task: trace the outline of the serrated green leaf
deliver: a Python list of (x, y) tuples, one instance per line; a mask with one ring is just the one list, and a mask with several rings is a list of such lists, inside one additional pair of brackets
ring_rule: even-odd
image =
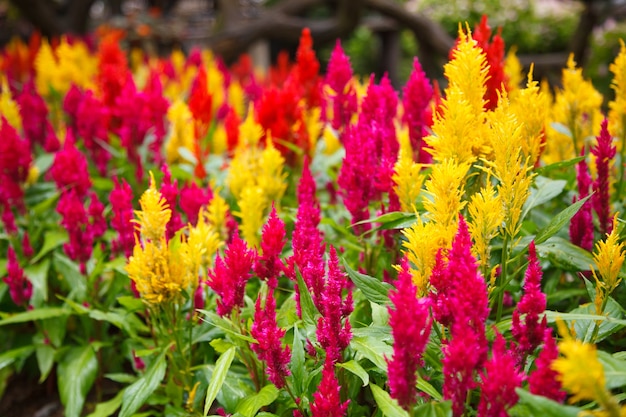
[(265, 386), (257, 393), (251, 396), (244, 398), (235, 411), (245, 417), (253, 417), (262, 407), (267, 406), (274, 402), (278, 396), (279, 390), (272, 384), (270, 384)]
[(64, 308), (54, 307), (43, 307), (41, 308), (27, 311), (8, 316), (0, 320), (0, 326), (39, 320), (70, 315), (73, 313), (69, 310)]
[(383, 416), (390, 417), (409, 417), (408, 413), (398, 405), (397, 401), (391, 398), (389, 394), (381, 388), (374, 384), (369, 384), (376, 403), (383, 414)]
[(374, 363), (378, 368), (386, 372), (387, 370), (387, 363), (384, 357), (391, 357), (393, 353), (393, 347), (373, 337), (354, 337), (350, 343), (351, 346), (358, 354)]
[(450, 401), (444, 401), (442, 402), (430, 402), (423, 404), (415, 409), (413, 414), (416, 416), (425, 417), (452, 417), (452, 407)]
[(392, 286), (368, 275), (363, 274), (353, 270), (343, 258), (342, 260), (344, 267), (348, 275), (357, 288), (358, 288), (369, 301), (381, 305), (387, 305), (389, 301), (388, 293)]
[(369, 384), (369, 374), (365, 370), (356, 360), (352, 360), (343, 363), (339, 363), (336, 365), (347, 370), (353, 374), (361, 379), (363, 383), (362, 386), (364, 387)]
[(535, 237), (535, 244), (537, 245), (542, 243), (560, 231), (571, 219), (579, 210), (582, 206), (591, 196), (590, 195), (574, 203), (566, 208), (551, 219), (548, 225), (537, 233)]
[(35, 257), (30, 261), (31, 264), (35, 264), (43, 257), (51, 251), (57, 247), (60, 246), (68, 241), (68, 235), (66, 231), (50, 230), (45, 233), (44, 238), (44, 243), (42, 247)]
[(58, 366), (58, 381), (60, 398), (65, 408), (65, 417), (79, 417), (82, 413), (86, 397), (94, 382), (98, 371), (98, 361), (94, 349), (90, 344), (85, 346), (72, 348), (68, 353), (60, 362)]
[(115, 413), (120, 406), (121, 406), (123, 397), (125, 390), (123, 389), (118, 392), (114, 397), (107, 401), (102, 403), (97, 404), (94, 411), (86, 417), (108, 417)]
[(577, 417), (582, 410), (578, 408), (561, 404), (542, 396), (534, 395), (523, 389), (517, 387), (516, 391), (519, 397), (521, 403), (526, 405), (532, 410), (532, 415), (546, 417)]
[(210, 382), (207, 388), (204, 410), (204, 416), (207, 416), (212, 404), (221, 388), (223, 384), (236, 352), (236, 347), (232, 347), (219, 357), (214, 368)]
[(159, 386), (165, 375), (166, 369), (165, 353), (169, 347), (166, 347), (159, 355), (151, 365), (144, 375), (127, 388), (123, 395), (122, 406), (119, 417), (130, 417), (142, 406)]

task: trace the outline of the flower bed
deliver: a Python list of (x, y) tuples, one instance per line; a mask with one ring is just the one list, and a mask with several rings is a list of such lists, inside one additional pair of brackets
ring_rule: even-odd
[[(386, 79), (358, 81), (338, 41), (325, 74), (321, 75), (309, 32), (304, 30), (294, 63), (284, 55), (265, 77), (256, 73), (245, 55), (230, 69), (206, 50), (157, 58), (120, 50), (121, 33), (103, 30), (93, 48), (79, 39), (10, 44), (0, 58), (4, 74), (0, 99), (0, 211), (5, 232), (0, 235), (0, 277), (1, 388), (16, 374), (37, 372), (41, 382), (54, 378), (67, 416), (198, 415), (270, 416), (575, 415), (584, 410), (600, 415), (623, 416), (626, 358), (623, 349), (624, 307), (622, 230), (626, 104), (626, 46), (612, 63), (614, 99), (606, 102), (571, 59), (563, 71), (562, 86), (554, 91), (522, 74), (520, 65), (484, 20), (473, 30), (463, 29), (444, 69), (447, 83), (442, 91), (426, 78), (416, 58), (412, 74), (399, 94)], [(104, 382), (114, 382), (117, 392), (103, 391)]]

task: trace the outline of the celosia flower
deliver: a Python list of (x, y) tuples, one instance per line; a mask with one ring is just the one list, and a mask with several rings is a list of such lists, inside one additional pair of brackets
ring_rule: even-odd
[[(322, 316), (318, 320), (316, 333), (318, 341), (325, 351), (327, 356), (334, 362), (341, 360), (342, 352), (348, 345), (352, 336), (350, 323), (347, 319), (353, 308), (352, 299), (352, 292), (350, 286), (350, 282), (344, 273), (340, 270), (337, 255), (335, 249), (331, 246), (329, 255), (327, 276), (324, 283), (324, 286), (318, 308)], [(345, 288), (347, 291), (346, 299), (342, 299), (342, 293)]]
[(61, 194), (56, 210), (62, 217), (61, 225), (67, 230), (69, 237), (69, 242), (64, 244), (64, 250), (69, 258), (80, 263), (82, 273), (86, 273), (86, 263), (91, 257), (95, 235), (91, 227), (88, 214), (84, 207), (83, 200), (75, 189), (71, 189)]
[(490, 242), (498, 233), (498, 229), (501, 225), (503, 220), (503, 207), (490, 178), (488, 178), (485, 185), (479, 192), (472, 195), (471, 200), (468, 206), (468, 212), (470, 216), (469, 230), (474, 241), (473, 249), (479, 260), (481, 265), (481, 271), (486, 277), (490, 277), (490, 255), (491, 249)]
[(171, 129), (171, 135), (166, 145), (166, 159), (168, 164), (172, 164), (181, 160), (180, 148), (188, 149), (189, 153), (193, 151), (194, 143), (194, 128), (192, 115), (187, 105), (182, 100), (177, 100), (172, 104), (167, 113), (167, 118), (170, 123)]
[(341, 403), (340, 392), (341, 388), (338, 383), (334, 370), (334, 363), (327, 355), (322, 372), (322, 379), (318, 388), (317, 392), (313, 394), (313, 402), (311, 405), (311, 417), (340, 417), (345, 415), (350, 400)]
[(524, 292), (512, 316), (512, 327), (511, 332), (517, 343), (516, 348), (518, 362), (523, 365), (523, 360), (537, 348), (544, 338), (546, 326), (546, 318), (540, 319), (540, 315), (545, 311), (547, 303), (546, 296), (541, 290), (541, 285), (542, 271), (536, 253), (534, 241), (529, 245), (529, 250), (528, 257), (529, 265), (526, 271), (523, 287)]
[[(570, 239), (572, 243), (586, 250), (591, 251), (593, 247), (594, 234), (593, 233), (594, 230), (592, 212), (592, 201), (586, 201), (577, 213), (571, 219), (569, 230)], [(583, 159), (576, 165), (577, 173), (578, 196), (574, 196), (572, 203), (579, 201), (588, 196), (591, 184), (591, 178), (588, 171), (588, 167), (585, 159)]]
[(129, 71), (125, 53), (120, 48), (120, 41), (123, 36), (123, 32), (119, 31), (111, 31), (101, 40), (98, 50), (98, 71), (96, 80), (104, 105), (111, 109), (115, 106), (116, 101), (128, 79)]
[(28, 233), (29, 232), (25, 231), (22, 240), (22, 251), (24, 256), (28, 258), (32, 257), (34, 255), (34, 251), (30, 242), (30, 238)]
[(188, 222), (194, 225), (198, 222), (198, 214), (203, 206), (208, 206), (208, 205), (213, 197), (213, 193), (209, 187), (201, 188), (194, 182), (184, 185), (180, 191), (180, 206), (187, 216)]
[(609, 296), (617, 287), (621, 281), (620, 272), (625, 259), (624, 246), (624, 241), (618, 244), (619, 234), (617, 230), (617, 213), (613, 220), (613, 225), (611, 233), (607, 235), (605, 241), (599, 241), (596, 245), (596, 249), (593, 256), (597, 269), (592, 271), (596, 282), (596, 298), (594, 301), (596, 308), (596, 314), (602, 315)]
[(17, 99), (20, 115), (23, 121), (24, 134), (31, 144), (32, 148), (36, 143), (41, 146), (45, 146), (47, 133), (51, 126), (48, 120), (48, 109), (44, 100), (36, 91), (32, 78), (23, 87)]
[(565, 400), (567, 393), (563, 390), (560, 382), (557, 377), (558, 373), (552, 367), (553, 362), (558, 358), (558, 349), (550, 328), (546, 328), (544, 333), (543, 346), (535, 362), (536, 369), (530, 373), (528, 381), (530, 392), (536, 395), (541, 395), (561, 403)]
[(166, 164), (163, 164), (161, 169), (164, 174), (160, 190), (161, 193), (168, 205), (172, 210), (170, 219), (167, 223), (166, 232), (166, 237), (169, 239), (173, 237), (184, 225), (180, 211), (176, 209), (180, 193), (177, 180), (172, 181), (172, 177), (169, 168)]
[[(613, 63), (610, 64), (609, 69), (614, 75), (611, 83), (611, 87), (615, 94), (615, 98), (608, 103), (609, 109), (608, 117), (609, 121), (609, 129), (612, 134), (618, 138), (618, 143), (626, 143), (626, 130), (624, 124), (624, 116), (626, 116), (626, 45), (622, 39), (619, 39), (620, 45), (620, 50)], [(626, 151), (622, 146), (621, 152)]]
[(139, 230), (144, 240), (151, 241), (157, 243), (165, 236), (166, 227), (171, 217), (171, 210), (167, 202), (159, 190), (157, 190), (153, 176), (150, 174), (151, 178), (149, 187), (142, 195), (139, 201), (141, 210), (135, 212), (137, 216), (137, 220), (132, 220), (139, 226)]
[(610, 208), (610, 166), (612, 161), (616, 154), (616, 148), (612, 143), (612, 138), (608, 130), (608, 120), (605, 118), (602, 123), (600, 134), (597, 138), (597, 144), (591, 149), (591, 153), (595, 156), (596, 160), (597, 177), (592, 186), (594, 193), (592, 200), (594, 209), (598, 216), (601, 234), (611, 233)]
[(100, 237), (105, 233), (108, 228), (106, 220), (104, 214), (105, 207), (94, 192), (91, 192), (89, 197), (90, 199), (90, 204), (87, 210), (90, 220), (90, 226), (89, 228), (95, 239), (96, 238)]
[(197, 75), (191, 88), (189, 100), (189, 108), (197, 124), (196, 127), (196, 137), (200, 137), (212, 119), (212, 96), (209, 92), (209, 89), (207, 83), (207, 72), (204, 65), (200, 65)]
[(304, 28), (301, 33), (298, 48), (296, 52), (296, 65), (292, 68), (292, 73), (296, 82), (304, 89), (304, 96), (308, 108), (319, 107), (323, 98), (321, 88), (321, 80), (318, 74), (320, 68), (320, 64), (315, 55), (311, 33), (309, 28)]
[(334, 130), (339, 130), (345, 128), (350, 122), (353, 115), (358, 109), (357, 97), (353, 86), (351, 82), (353, 74), (349, 58), (342, 49), (340, 41), (338, 39), (329, 59), (325, 81), (332, 91), (330, 95), (330, 101), (332, 101), (332, 115), (331, 124)]
[(405, 129), (400, 132), (399, 138), (400, 144), (400, 149), (397, 161), (394, 166), (394, 171), (392, 178), (394, 185), (394, 193), (398, 198), (401, 210), (408, 213), (414, 209), (414, 205), (420, 192), (426, 176), (421, 173), (423, 165), (413, 162), (413, 150), (410, 141), (408, 131)]
[(429, 163), (432, 157), (423, 149), (425, 145), (423, 138), (426, 134), (427, 121), (426, 114), (433, 95), (433, 89), (417, 58), (414, 58), (413, 69), (403, 89), (403, 96), (402, 101), (404, 112), (403, 117), (403, 121), (407, 124), (411, 147), (413, 150), (413, 155), (420, 163)]
[(507, 410), (517, 403), (518, 397), (515, 389), (521, 386), (525, 376), (516, 364), (516, 361), (511, 352), (506, 350), (506, 342), (501, 334), (497, 333), (492, 349), (492, 353), (491, 357), (485, 364), (485, 369), (481, 373), (481, 396), (477, 415), (483, 417), (508, 417)]
[(502, 29), (501, 27), (490, 42), (492, 31), (487, 22), (487, 16), (483, 15), (481, 19), (480, 24), (475, 26), (473, 37), (478, 43), (485, 53), (488, 66), (488, 76), (486, 80), (485, 109), (490, 110), (495, 109), (498, 103), (498, 94), (508, 87), (508, 81), (504, 69), (504, 57), (505, 47), (504, 42), (501, 36)]
[(285, 379), (290, 373), (288, 366), (291, 358), (289, 345), (282, 347), (282, 339), (285, 334), (285, 330), (278, 327), (276, 321), (276, 303), (273, 293), (273, 289), (270, 288), (265, 301), (265, 305), (261, 307), (261, 295), (259, 295), (256, 302), (254, 320), (250, 334), (256, 339), (256, 343), (252, 343), (250, 347), (266, 365), (266, 372), (270, 381), (279, 389), (284, 387), (286, 383)]
[(19, 265), (14, 249), (10, 245), (7, 251), (7, 275), (2, 279), (7, 285), (9, 289), (9, 293), (13, 302), (19, 306), (28, 303), (32, 295), (32, 285), (25, 275), (23, 270)]
[(219, 254), (217, 257), (214, 268), (208, 274), (209, 278), (207, 284), (219, 297), (217, 301), (217, 313), (221, 316), (230, 314), (235, 307), (243, 307), (244, 299), (245, 286), (251, 275), (250, 272), (256, 256), (255, 251), (249, 248), (241, 238), (236, 233), (232, 240), (228, 245), (225, 250), (223, 259)]
[(284, 223), (277, 215), (275, 207), (273, 207), (268, 219), (263, 228), (261, 243), (262, 255), (255, 260), (254, 270), (258, 277), (263, 280), (267, 280), (270, 290), (276, 287), (278, 283), (277, 279), (283, 270), (284, 266), (280, 259), (280, 255), (286, 242), (285, 237), (285, 227)]
[(83, 142), (91, 158), (94, 162), (101, 176), (106, 176), (108, 160), (112, 157), (105, 146), (109, 143), (109, 135), (107, 129), (109, 123), (108, 120), (110, 116), (109, 112), (95, 96), (91, 90), (87, 90), (83, 95), (76, 109), (75, 114), (72, 114), (77, 136), (83, 139)]
[(429, 338), (432, 323), (429, 312), (429, 299), (417, 299), (416, 288), (412, 281), (412, 276), (409, 270), (408, 261), (405, 256), (402, 261), (395, 288), (389, 295), (390, 300), (394, 307), (388, 307), (389, 313), (389, 323), (394, 341), (394, 351), (391, 359), (387, 358), (390, 395), (397, 400), (400, 406), (409, 411), (416, 400), (417, 394), (416, 384), (417, 380), (416, 372), (423, 364), (422, 355)]
[(164, 163), (162, 149), (165, 137), (167, 133), (165, 122), (165, 118), (169, 108), (169, 102), (163, 97), (163, 87), (160, 79), (160, 75), (155, 69), (151, 69), (147, 82), (142, 93), (144, 100), (144, 107), (142, 117), (146, 119), (148, 123), (153, 130), (154, 138), (149, 147), (151, 154), (156, 165), (160, 165)]
[(131, 256), (135, 242), (135, 235), (133, 221), (134, 215), (132, 201), (133, 197), (130, 185), (124, 179), (120, 183), (117, 177), (114, 180), (115, 187), (111, 192), (109, 198), (113, 215), (111, 219), (111, 226), (118, 232), (118, 237), (112, 241), (113, 252), (123, 252), (127, 258)]
[(239, 228), (244, 239), (248, 244), (254, 247), (258, 247), (259, 239), (258, 233), (263, 224), (264, 216), (264, 212), (268, 204), (267, 199), (263, 192), (263, 189), (259, 186), (252, 186), (244, 188), (237, 202), (240, 210), (232, 213), (241, 219), (241, 223)]
[(202, 267), (207, 268), (212, 264), (213, 256), (222, 244), (219, 234), (212, 223), (208, 220), (207, 208), (202, 207), (197, 215), (198, 219), (195, 225), (188, 224), (188, 234), (187, 243), (189, 250), (189, 260), (191, 261), (190, 268), (197, 271)]
[(79, 198), (84, 198), (87, 194), (92, 184), (88, 171), (88, 163), (84, 155), (76, 148), (71, 130), (68, 130), (63, 149), (56, 153), (53, 164), (50, 170), (50, 175), (55, 182), (58, 190), (64, 192), (70, 190), (74, 190)]

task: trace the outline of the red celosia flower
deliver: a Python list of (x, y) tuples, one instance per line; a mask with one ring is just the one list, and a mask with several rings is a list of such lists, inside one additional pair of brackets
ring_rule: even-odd
[(529, 376), (529, 389), (532, 394), (544, 396), (558, 402), (563, 403), (568, 394), (563, 390), (558, 378), (557, 379), (558, 372), (552, 369), (552, 363), (559, 355), (556, 343), (552, 335), (552, 330), (548, 327), (544, 333), (543, 346), (535, 362), (536, 368)]
[(111, 31), (101, 40), (98, 51), (98, 72), (96, 76), (96, 81), (104, 104), (111, 109), (115, 106), (116, 101), (128, 79), (129, 72), (125, 53), (121, 50), (119, 42), (124, 35), (122, 31)]
[(107, 172), (107, 164), (111, 157), (105, 146), (109, 143), (107, 126), (108, 127), (109, 112), (95, 96), (91, 90), (87, 90), (83, 95), (76, 109), (74, 120), (74, 125), (76, 129), (76, 134), (81, 138), (91, 158), (94, 162), (101, 176), (105, 176)]
[(50, 123), (47, 118), (48, 116), (48, 108), (43, 98), (36, 91), (32, 78), (24, 86), (17, 99), (20, 114), (23, 123), (24, 135), (29, 141), (32, 148), (36, 143), (43, 147), (46, 145), (46, 139)]
[(90, 192), (90, 204), (88, 208), (88, 213), (90, 220), (90, 229), (93, 234), (94, 238), (102, 237), (108, 228), (106, 220), (104, 216), (104, 211), (105, 207), (94, 192)]
[(508, 417), (507, 410), (517, 403), (518, 397), (515, 389), (521, 386), (524, 376), (516, 364), (516, 360), (506, 348), (506, 342), (500, 333), (497, 333), (496, 338), (493, 345), (491, 358), (485, 364), (485, 368), (481, 375), (481, 397), (478, 409), (478, 416), (483, 417)]
[(600, 134), (597, 138), (597, 144), (591, 149), (591, 153), (596, 157), (596, 161), (597, 177), (592, 186), (595, 193), (592, 197), (593, 205), (594, 209), (597, 213), (600, 226), (600, 230), (603, 235), (611, 232), (612, 226), (609, 189), (610, 189), (610, 176), (609, 178), (610, 165), (616, 154), (616, 147), (612, 145), (612, 138), (608, 130), (608, 119), (605, 118), (602, 123)]
[(427, 134), (426, 130), (429, 114), (427, 113), (433, 94), (433, 89), (417, 58), (414, 58), (413, 69), (403, 90), (403, 97), (402, 101), (404, 110), (403, 121), (408, 125), (409, 136), (414, 155), (419, 162), (424, 163), (429, 163), (432, 159), (429, 153), (425, 151), (423, 137)]
[(485, 105), (485, 109), (492, 110), (497, 106), (498, 97), (498, 93), (508, 88), (506, 75), (504, 71), (504, 59), (505, 47), (504, 42), (501, 36), (501, 27), (497, 34), (493, 36), (491, 43), (489, 43), (492, 33), (491, 29), (487, 22), (487, 16), (483, 14), (480, 24), (475, 27), (472, 37), (484, 51), (488, 65), (488, 76), (486, 82)]
[(423, 365), (422, 355), (429, 338), (432, 323), (429, 310), (429, 299), (417, 299), (417, 289), (412, 281), (412, 276), (409, 270), (408, 261), (405, 256), (402, 260), (402, 268), (399, 272), (395, 290), (390, 291), (389, 298), (395, 308), (388, 307), (389, 313), (389, 323), (394, 341), (394, 352), (391, 359), (387, 358), (390, 393), (392, 397), (396, 399), (401, 407), (408, 411), (415, 402), (417, 395), (416, 383), (417, 379), (416, 373), (419, 367)]
[[(322, 315), (318, 321), (316, 334), (318, 342), (326, 352), (326, 355), (334, 362), (341, 360), (342, 352), (348, 345), (352, 336), (350, 323), (347, 319), (353, 308), (352, 301), (352, 292), (350, 286), (350, 282), (344, 273), (340, 270), (337, 255), (335, 249), (331, 246), (329, 255), (328, 266), (328, 271), (319, 303), (318, 309)], [(342, 293), (345, 288), (347, 291), (346, 299), (342, 299)]]
[(340, 389), (334, 370), (334, 363), (327, 355), (322, 372), (322, 379), (318, 388), (317, 392), (313, 394), (313, 402), (311, 405), (311, 417), (340, 417), (345, 415), (350, 400), (348, 400), (342, 403), (340, 396)]
[(229, 153), (232, 154), (239, 142), (239, 126), (241, 122), (240, 118), (236, 111), (233, 107), (229, 107), (226, 117), (224, 121), (224, 125), (226, 133), (227, 141), (227, 148)]
[(184, 227), (180, 211), (176, 209), (178, 202), (178, 198), (180, 193), (177, 180), (172, 181), (171, 173), (167, 164), (163, 164), (161, 169), (164, 174), (160, 190), (163, 197), (171, 209), (172, 209), (171, 216), (166, 228), (166, 235), (167, 239), (171, 239), (180, 229)]
[(256, 257), (255, 251), (248, 248), (245, 242), (236, 233), (231, 241), (225, 250), (223, 260), (220, 255), (217, 256), (214, 269), (209, 272), (208, 284), (211, 289), (216, 292), (219, 297), (217, 301), (217, 312), (220, 316), (229, 315), (234, 307), (243, 307), (244, 299), (245, 286), (250, 276), (250, 271)]
[[(586, 250), (591, 251), (593, 247), (594, 236), (593, 232), (594, 230), (592, 214), (592, 201), (586, 201), (577, 213), (571, 219), (569, 230), (570, 239), (572, 243)], [(574, 196), (572, 203), (582, 200), (589, 195), (589, 191), (591, 184), (591, 180), (585, 158), (577, 164), (578, 197)]]
[(130, 185), (124, 180), (120, 183), (116, 177), (114, 180), (115, 185), (109, 196), (113, 215), (112, 214), (111, 225), (118, 233), (118, 237), (112, 242), (113, 252), (123, 252), (127, 258), (132, 255), (135, 242), (135, 228), (133, 223), (134, 215), (132, 201), (133, 197)]
[(8, 287), (11, 298), (16, 305), (22, 305), (28, 303), (32, 295), (32, 285), (25, 275), (23, 270), (19, 265), (14, 249), (10, 245), (7, 252), (7, 275), (4, 280)]
[(169, 106), (169, 102), (163, 97), (163, 88), (159, 74), (156, 70), (152, 69), (142, 94), (144, 98), (144, 117), (148, 122), (153, 130), (154, 136), (154, 140), (150, 143), (149, 148), (154, 161), (156, 165), (161, 165), (164, 161), (162, 150), (164, 141), (167, 131), (165, 123), (165, 119)]
[(92, 184), (88, 171), (88, 163), (84, 155), (76, 148), (71, 130), (68, 130), (64, 145), (62, 150), (56, 153), (54, 161), (50, 171), (50, 175), (55, 182), (58, 189), (62, 192), (70, 190), (74, 190), (78, 197), (85, 198)]
[(320, 66), (319, 62), (316, 57), (313, 47), (313, 42), (309, 28), (303, 28), (296, 54), (296, 64), (292, 71), (295, 81), (304, 89), (304, 96), (308, 108), (320, 107), (323, 98), (321, 86), (321, 80), (318, 74)]
[(540, 265), (536, 255), (534, 240), (529, 247), (529, 253), (528, 257), (529, 263), (525, 276), (523, 289), (524, 293), (513, 313), (512, 320), (512, 334), (517, 343), (516, 350), (518, 362), (519, 360), (521, 365), (527, 355), (533, 352), (543, 340), (546, 327), (546, 320), (545, 315), (541, 321), (539, 315), (545, 311), (546, 305), (546, 296), (541, 290), (541, 283), (542, 273)]
[(0, 120), (0, 211), (2, 211), (2, 219), (6, 229), (10, 233), (15, 233), (17, 230), (14, 220), (12, 209), (17, 208), (20, 212), (25, 209), (23, 200), (24, 194), (22, 185), (27, 179), (30, 166), (32, 162), (32, 157), (29, 142), (19, 136), (17, 131), (8, 122), (4, 116)]
[(255, 260), (254, 270), (258, 277), (263, 280), (267, 280), (268, 285), (271, 289), (276, 288), (278, 282), (278, 278), (284, 267), (283, 262), (279, 259), (286, 241), (285, 238), (285, 227), (284, 223), (277, 215), (275, 207), (273, 207), (267, 222), (263, 227), (261, 243), (262, 255)]
[(197, 223), (199, 211), (204, 206), (208, 205), (213, 197), (213, 193), (209, 187), (201, 188), (194, 182), (190, 184), (185, 184), (180, 191), (180, 206), (187, 216), (188, 222), (194, 225)]
[[(202, 64), (199, 68), (198, 73), (192, 85), (188, 105), (193, 117), (198, 124), (203, 126), (206, 128), (212, 119), (212, 97), (209, 93), (206, 69)], [(201, 131), (196, 131), (198, 138)]]
[(271, 67), (269, 71), (269, 78), (271, 86), (278, 86), (283, 85), (286, 81), (290, 73), (291, 69), (291, 63), (289, 58), (289, 54), (284, 50), (278, 53), (276, 65)]
[(69, 242), (64, 244), (64, 250), (69, 258), (80, 263), (82, 273), (86, 272), (86, 263), (90, 258), (92, 253), (94, 238), (94, 233), (90, 226), (88, 214), (83, 204), (83, 200), (75, 189), (64, 192), (62, 192), (56, 210), (62, 217), (61, 225), (67, 230), (69, 237)]
[(285, 379), (290, 373), (288, 366), (290, 359), (290, 350), (289, 346), (282, 347), (282, 339), (285, 334), (285, 330), (278, 327), (276, 321), (276, 304), (273, 293), (273, 289), (270, 288), (265, 301), (265, 305), (261, 307), (261, 295), (257, 298), (255, 309), (254, 322), (251, 329), (251, 335), (256, 339), (256, 343), (252, 343), (250, 347), (258, 356), (260, 360), (266, 362), (266, 370), (269, 380), (279, 389), (284, 387), (286, 383)]
[(22, 240), (22, 251), (24, 256), (28, 258), (32, 257), (34, 253), (30, 240), (29, 235), (27, 231), (25, 231)]
[(350, 123), (352, 116), (358, 109), (357, 96), (351, 81), (353, 74), (349, 58), (344, 52), (342, 48), (339, 40), (337, 40), (335, 47), (332, 51), (328, 66), (325, 82), (335, 92), (330, 96), (333, 106), (333, 117), (331, 121), (331, 125), (334, 129), (339, 130), (344, 128)]

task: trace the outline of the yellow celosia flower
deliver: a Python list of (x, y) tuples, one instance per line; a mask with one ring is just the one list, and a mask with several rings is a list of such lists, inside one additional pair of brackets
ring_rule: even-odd
[(570, 402), (576, 402), (582, 400), (593, 400), (597, 398), (600, 392), (605, 391), (605, 381), (603, 368), (597, 357), (596, 349), (594, 345), (584, 343), (571, 337), (567, 337), (559, 343), (558, 347), (560, 352), (563, 356), (555, 360), (551, 367), (559, 373), (557, 377), (561, 382), (564, 389), (574, 395), (570, 398)]
[(324, 155), (331, 155), (338, 151), (341, 147), (341, 143), (338, 137), (338, 132), (335, 131), (330, 124), (324, 126), (322, 137), (325, 146), (324, 149)]
[(226, 239), (228, 234), (226, 228), (226, 217), (228, 210), (228, 206), (226, 202), (219, 193), (220, 189), (215, 189), (212, 198), (209, 204), (206, 216), (209, 223), (219, 235), (222, 241)]
[(228, 148), (227, 140), (228, 141), (225, 127), (223, 123), (219, 123), (215, 128), (212, 135), (211, 140), (211, 151), (213, 154), (220, 155), (224, 154)]
[(487, 177), (486, 186), (481, 191), (473, 195), (468, 206), (468, 210), (470, 218), (468, 227), (471, 235), (474, 241), (473, 250), (480, 262), (482, 273), (486, 277), (491, 275), (490, 266), (490, 242), (498, 233), (504, 219), (502, 203), (495, 189), (491, 183), (491, 179)]
[(620, 51), (614, 62), (608, 67), (614, 75), (611, 86), (615, 93), (615, 99), (609, 102), (609, 112), (608, 116), (609, 122), (609, 129), (612, 135), (616, 136), (619, 140), (617, 142), (618, 151), (622, 151), (626, 146), (626, 132), (625, 128), (626, 122), (626, 46), (623, 40), (620, 38)]
[(186, 256), (188, 251), (185, 242), (175, 245), (166, 241), (163, 235), (159, 241), (144, 241), (142, 246), (139, 242), (135, 245), (133, 254), (130, 258), (126, 267), (129, 277), (134, 281), (141, 296), (148, 304), (153, 305), (178, 301), (182, 291), (189, 289), (197, 278), (196, 274), (188, 268), (189, 262)]
[(240, 127), (240, 136), (239, 145), (243, 147), (255, 147), (258, 145), (259, 141), (263, 134), (264, 130), (262, 126), (258, 123), (256, 121), (254, 117), (254, 108), (251, 103), (248, 109), (247, 115), (244, 121)]
[(268, 206), (268, 200), (262, 188), (258, 186), (251, 186), (245, 188), (238, 199), (239, 211), (232, 213), (241, 219), (240, 230), (242, 236), (249, 246), (257, 247), (259, 243), (259, 234), (264, 222), (264, 212)]
[(394, 190), (398, 197), (402, 210), (406, 212), (414, 210), (414, 205), (417, 198), (421, 191), (422, 186), (425, 179), (425, 175), (421, 174), (422, 165), (418, 164), (413, 161), (413, 152), (411, 147), (407, 129), (403, 129), (399, 135), (400, 148), (398, 160), (394, 166), (394, 172), (392, 179), (394, 182)]
[(144, 192), (139, 201), (141, 209), (135, 212), (138, 219), (134, 221), (139, 225), (139, 229), (142, 237), (146, 240), (158, 243), (165, 234), (166, 226), (171, 217), (171, 211), (165, 199), (160, 192), (156, 188), (153, 175), (150, 172), (150, 187)]
[(212, 110), (212, 114), (217, 114), (217, 110), (224, 104), (225, 98), (224, 76), (217, 66), (216, 60), (212, 59), (208, 63), (206, 68), (207, 72), (207, 91), (211, 96)]
[(191, 269), (197, 271), (201, 266), (206, 271), (212, 264), (212, 258), (218, 249), (222, 244), (219, 234), (211, 223), (208, 217), (208, 210), (203, 206), (198, 214), (198, 218), (196, 226), (188, 225), (188, 231), (187, 245), (189, 252), (189, 260), (191, 263)]
[(441, 230), (432, 222), (423, 222), (418, 214), (417, 220), (411, 227), (401, 230), (406, 239), (403, 245), (405, 249), (408, 259), (412, 266), (411, 270), (413, 282), (417, 288), (418, 296), (425, 296), (428, 292), (428, 285), (433, 266), (434, 268), (436, 254), (439, 249), (442, 240), (447, 240), (449, 236), (440, 237), (437, 235)]
[(166, 154), (166, 159), (169, 165), (181, 161), (180, 148), (185, 148), (193, 153), (194, 141), (194, 128), (192, 115), (186, 103), (179, 99), (170, 106), (167, 113), (167, 118), (170, 123), (171, 129), (170, 137), (165, 146)]
[(625, 258), (624, 250), (624, 242), (618, 243), (619, 234), (617, 230), (617, 215), (615, 215), (613, 223), (613, 228), (610, 234), (608, 234), (605, 240), (597, 243), (593, 257), (596, 265), (596, 270), (593, 270), (593, 275), (596, 281), (596, 298), (594, 301), (597, 314), (603, 314), (604, 307), (607, 301), (609, 296), (621, 281), (619, 274)]
[(285, 160), (281, 153), (274, 146), (272, 140), (268, 133), (266, 142), (266, 146), (261, 153), (258, 176), (256, 178), (256, 183), (263, 191), (266, 197), (270, 201), (278, 201), (282, 198), (287, 186), (286, 180), (287, 176), (283, 171)]
[(517, 48), (514, 46), (509, 49), (505, 59), (504, 70), (505, 75), (508, 79), (508, 86), (509, 88), (508, 93), (511, 98), (515, 97), (521, 88), (521, 84), (523, 80), (523, 68), (516, 54)]
[(306, 128), (309, 138), (309, 156), (313, 156), (316, 148), (317, 142), (321, 135), (322, 134), (323, 124), (320, 119), (321, 113), (321, 107), (316, 107), (305, 111), (304, 117)]
[(234, 108), (236, 112), (239, 117), (243, 117), (246, 109), (245, 104), (245, 97), (243, 89), (240, 84), (238, 80), (231, 80), (228, 89), (228, 102), (230, 106)]
[(17, 103), (13, 100), (11, 94), (7, 81), (5, 77), (0, 77), (2, 81), (0, 87), (1, 88), (0, 95), (0, 116), (4, 116), (9, 124), (18, 131), (22, 131), (22, 121)]
[(452, 234), (439, 246), (447, 247), (455, 233), (458, 223), (458, 215), (467, 202), (462, 199), (464, 192), (465, 177), (469, 169), (469, 164), (458, 164), (453, 160), (447, 160), (441, 163), (433, 165), (430, 176), (425, 183), (425, 192), (428, 197), (423, 200), (424, 208), (427, 212), (426, 216), (428, 219), (446, 230), (451, 230)]

